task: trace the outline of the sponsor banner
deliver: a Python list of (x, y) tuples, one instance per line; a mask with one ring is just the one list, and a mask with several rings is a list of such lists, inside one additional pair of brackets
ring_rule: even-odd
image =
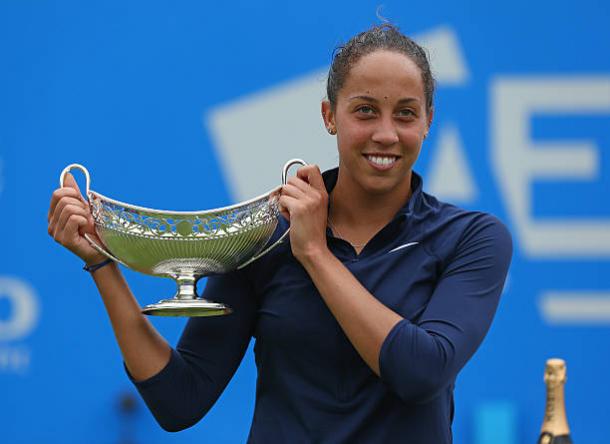
[[(0, 411), (6, 443), (169, 442), (177, 437), (160, 430), (124, 374), (120, 352), (94, 285), (79, 259), (56, 244), (46, 231), (49, 200), (64, 166), (78, 161), (91, 172), (91, 188), (119, 200), (147, 207), (181, 210), (212, 208), (251, 198), (279, 184), (283, 162), (295, 156), (329, 169), (337, 164), (336, 139), (326, 134), (320, 116), (320, 102), (325, 96), (325, 78), (334, 46), (376, 22), (377, 3), (314, 2), (277, 5), (271, 2), (188, 3), (161, 7), (140, 0), (126, 4), (112, 0), (103, 4), (0, 2), (0, 55), (6, 68), (0, 71), (0, 389)], [(433, 125), (416, 166), (427, 191), (460, 206), (492, 212), (505, 222), (513, 234), (515, 255), (498, 313), (486, 340), (458, 378), (456, 390), (455, 443), (535, 442), (543, 419), (545, 395), (543, 374), (546, 358), (562, 357), (568, 364), (566, 395), (568, 417), (575, 441), (593, 443), (605, 440), (605, 399), (610, 393), (597, 378), (610, 371), (610, 358), (602, 351), (610, 339), (610, 104), (610, 10), (603, 2), (585, 0), (577, 5), (561, 2), (459, 3), (441, 0), (432, 5), (389, 1), (381, 12), (428, 48), (438, 85)], [(180, 442), (245, 442), (252, 417), (256, 373), (251, 349), (224, 394), (203, 421), (179, 435)], [(174, 283), (126, 271), (125, 275), (141, 306), (173, 295)], [(185, 320), (152, 318), (152, 322), (171, 343), (176, 343)], [(85, 180), (76, 172), (82, 190)]]

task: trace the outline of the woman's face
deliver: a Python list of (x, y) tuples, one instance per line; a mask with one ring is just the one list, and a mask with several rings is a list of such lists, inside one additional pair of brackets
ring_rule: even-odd
[(322, 110), (327, 127), (336, 127), (340, 164), (340, 175), (367, 193), (386, 193), (393, 190), (401, 192), (409, 190), (412, 167), (418, 156), (432, 118), (432, 113), (427, 113), (424, 89), (420, 71), (413, 61), (403, 54), (384, 50), (378, 50), (361, 58), (351, 69), (337, 97), (336, 108), (332, 110), (328, 101), (323, 103)]

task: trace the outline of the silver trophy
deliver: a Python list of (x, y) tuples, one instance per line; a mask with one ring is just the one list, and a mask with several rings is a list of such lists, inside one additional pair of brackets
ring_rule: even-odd
[[(196, 291), (197, 281), (202, 277), (214, 274), (219, 274), (242, 268), (259, 258), (283, 241), (289, 232), (284, 232), (276, 242), (266, 247), (277, 225), (280, 216), (279, 205), (280, 186), (265, 194), (244, 202), (217, 209), (190, 212), (157, 210), (127, 204), (107, 197), (90, 189), (90, 176), (88, 170), (80, 164), (71, 164), (62, 171), (60, 178), (60, 187), (64, 184), (65, 175), (72, 169), (80, 169), (86, 177), (86, 196), (89, 202), (97, 234), (103, 245), (99, 245), (86, 233), (85, 238), (99, 252), (133, 270), (155, 276), (169, 277), (175, 280), (178, 288), (175, 296), (144, 307), (141, 312), (149, 315), (172, 316), (211, 316), (227, 314), (232, 311), (228, 306), (198, 297)], [(285, 164), (282, 171), (282, 185), (286, 184), (288, 171), (294, 164), (307, 165), (302, 159), (292, 159)]]

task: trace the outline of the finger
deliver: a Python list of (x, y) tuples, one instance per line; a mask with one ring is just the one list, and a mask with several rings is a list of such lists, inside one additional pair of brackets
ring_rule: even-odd
[[(67, 205), (72, 205), (79, 206), (84, 209), (88, 210), (88, 205), (83, 202), (76, 197), (64, 196), (57, 204), (53, 210), (53, 213), (50, 215), (49, 230), (54, 229), (56, 227), (62, 212)], [(74, 190), (71, 191), (74, 192)]]
[(314, 164), (314, 167), (311, 172), (308, 178), (310, 185), (322, 192), (326, 193), (326, 186), (321, 172), (318, 166)]
[(53, 237), (61, 236), (61, 232), (65, 229), (67, 222), (72, 215), (78, 215), (85, 218), (87, 220), (89, 216), (88, 211), (79, 206), (72, 204), (67, 204), (62, 210), (57, 222), (55, 226), (51, 228), (53, 233)]
[[(281, 215), (288, 221), (290, 221), (290, 214), (286, 206), (286, 204), (285, 200), (286, 199), (282, 200), (282, 195), (278, 200), (278, 204), (280, 212)], [(287, 196), (283, 196), (284, 198), (288, 197)]]
[(288, 212), (289, 214), (292, 213), (299, 203), (298, 199), (295, 198), (290, 196), (284, 195), (282, 195), (279, 200), (279, 202), (280, 208)]
[[(49, 215), (48, 222), (48, 230), (50, 234), (52, 233), (55, 228), (57, 224), (62, 211), (65, 206), (69, 204), (85, 207), (85, 204), (76, 197), (65, 196), (53, 207), (53, 213)], [(74, 192), (74, 190), (71, 191)]]
[(75, 204), (69, 204), (64, 206), (59, 214), (55, 223), (50, 229), (54, 237), (59, 233), (64, 230), (68, 219), (73, 214), (79, 215), (88, 219), (89, 216), (88, 211)]
[(286, 208), (280, 205), (280, 213), (289, 223), (290, 221), (290, 215)]
[(68, 172), (64, 178), (63, 188), (67, 188), (72, 189), (78, 193), (78, 196), (81, 201), (86, 202), (85, 198), (83, 197), (79, 187), (73, 175), (69, 172)]
[(69, 172), (65, 175), (62, 188), (71, 188), (75, 190), (80, 194), (82, 194), (78, 185), (73, 175)]
[(294, 177), (290, 177), (287, 181), (287, 183), (292, 185), (296, 187), (306, 193), (307, 193), (310, 187), (308, 183), (300, 178), (293, 176)]
[(320, 191), (326, 191), (325, 185), (322, 176), (320, 169), (317, 165), (308, 165), (301, 168), (297, 171), (297, 177), (308, 183), (310, 185)]
[[(298, 187), (292, 184), (287, 184), (282, 187), (282, 195), (284, 195), (299, 199), (299, 198), (303, 199), (306, 195), (305, 192)], [(307, 186), (309, 185), (304, 185)]]
[(65, 188), (59, 188), (55, 190), (52, 194), (50, 205), (48, 213), (48, 220), (50, 220), (54, 212), (57, 205), (61, 199), (67, 196), (77, 198), (75, 199), (83, 200), (79, 192), (72, 188), (67, 187)]
[(309, 170), (314, 166), (312, 165), (307, 165), (299, 168), (296, 173), (296, 177), (308, 183), (308, 178)]
[(305, 187), (305, 192), (308, 197), (312, 198), (314, 202), (321, 202), (322, 204), (326, 204), (328, 198), (328, 194), (320, 171), (318, 165), (309, 165), (298, 170), (297, 175), (301, 176), (296, 179), (301, 184), (308, 184), (301, 187)]
[(82, 242), (80, 238), (80, 234), (81, 230), (85, 228), (88, 224), (87, 218), (81, 215), (77, 214), (71, 214), (66, 223), (64, 228), (58, 235), (55, 239), (58, 242), (63, 245), (77, 246)]

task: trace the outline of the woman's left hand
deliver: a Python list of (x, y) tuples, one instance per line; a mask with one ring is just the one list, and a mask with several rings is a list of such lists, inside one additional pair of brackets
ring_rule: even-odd
[(290, 236), (292, 254), (301, 262), (327, 249), (326, 234), (328, 196), (320, 170), (317, 165), (308, 165), (298, 169), (296, 177), (290, 177), (282, 189), (279, 201), (281, 214), (290, 221)]

